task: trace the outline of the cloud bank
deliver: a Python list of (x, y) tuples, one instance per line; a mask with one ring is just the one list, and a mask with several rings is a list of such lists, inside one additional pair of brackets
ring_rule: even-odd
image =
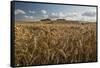
[(47, 11), (43, 9), (43, 10), (40, 11), (44, 14), (48, 13), (47, 12)]
[(20, 9), (16, 9), (15, 11), (15, 15), (22, 14), (26, 14), (26, 12), (25, 11)]

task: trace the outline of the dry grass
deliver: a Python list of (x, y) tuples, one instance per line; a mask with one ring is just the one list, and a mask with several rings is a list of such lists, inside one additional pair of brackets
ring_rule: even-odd
[(52, 64), (69, 63), (86, 62), (93, 62), (97, 60), (96, 57), (97, 57), (96, 50), (96, 24), (63, 24), (30, 24), (22, 24), (16, 23), (15, 26), (15, 65), (18, 66), (34, 65), (47, 64)]

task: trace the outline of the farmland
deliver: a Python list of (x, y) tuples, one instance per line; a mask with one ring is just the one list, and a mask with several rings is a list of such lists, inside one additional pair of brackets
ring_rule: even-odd
[(96, 36), (96, 23), (89, 23), (83, 24), (75, 23), (77, 24), (71, 23), (72, 24), (66, 23), (61, 24), (54, 23), (56, 24), (48, 23), (24, 23), (26, 24), (16, 22), (15, 25), (15, 41), (14, 39), (15, 45), (14, 44), (15, 50), (15, 65), (18, 66), (36, 65), (53, 64), (58, 64), (67, 63), (65, 64), (71, 63), (88, 62), (94, 62), (98, 59), (96, 59), (97, 55), (96, 50), (97, 52), (96, 47), (97, 43)]

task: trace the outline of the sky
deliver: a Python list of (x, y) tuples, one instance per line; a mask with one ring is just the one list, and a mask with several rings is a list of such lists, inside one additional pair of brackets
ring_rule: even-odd
[(87, 6), (83, 6), (69, 5), (65, 5), (51, 4), (37, 3), (32, 3), (20, 2), (16, 2), (15, 5), (15, 11), (14, 9), (15, 19), (17, 21), (37, 21), (43, 19), (49, 18), (53, 20), (60, 19), (72, 20), (85, 21), (96, 22), (96, 7)]

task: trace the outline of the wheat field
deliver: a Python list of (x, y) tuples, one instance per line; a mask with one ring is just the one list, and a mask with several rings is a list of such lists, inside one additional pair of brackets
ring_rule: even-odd
[(19, 23), (15, 23), (15, 41), (14, 39), (15, 45), (14, 44), (15, 50), (15, 65), (18, 66), (36, 65), (54, 64), (67, 64), (71, 63), (88, 62), (93, 62), (97, 61), (97, 53), (96, 47), (97, 43), (96, 36), (96, 25), (95, 23), (91, 24), (58, 24), (57, 23), (55, 24), (38, 23), (25, 23), (27, 24)]

